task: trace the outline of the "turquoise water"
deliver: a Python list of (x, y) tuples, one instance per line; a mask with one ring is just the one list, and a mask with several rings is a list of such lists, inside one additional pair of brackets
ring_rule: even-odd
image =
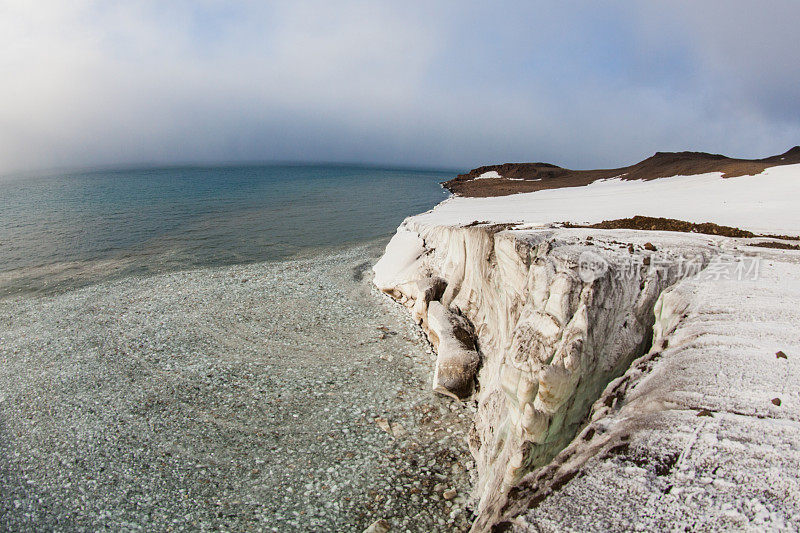
[(0, 180), (0, 295), (65, 289), (110, 278), (197, 267), (282, 259), (312, 249), (366, 241), (389, 235), (406, 216), (429, 209), (448, 195), (438, 183), (454, 176), (454, 172), (338, 166), (263, 165), (130, 169), (62, 173)]

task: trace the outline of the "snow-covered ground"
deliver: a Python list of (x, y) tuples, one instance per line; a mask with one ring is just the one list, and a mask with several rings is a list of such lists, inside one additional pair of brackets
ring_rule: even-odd
[(475, 221), (510, 222), (524, 222), (534, 224), (549, 224), (555, 222), (596, 223), (604, 220), (625, 218), (637, 215), (674, 218), (698, 223), (709, 222), (746, 229), (750, 231), (800, 235), (800, 208), (798, 201), (800, 190), (800, 164), (770, 167), (759, 175), (722, 178), (719, 172), (689, 176), (678, 176), (648, 181), (603, 180), (581, 187), (554, 189), (490, 198), (474, 198), (454, 197), (442, 203), (430, 212), (414, 217), (419, 223), (448, 225), (465, 224)]
[(503, 177), (496, 171), (488, 171), (483, 173), (474, 179), (499, 179)]

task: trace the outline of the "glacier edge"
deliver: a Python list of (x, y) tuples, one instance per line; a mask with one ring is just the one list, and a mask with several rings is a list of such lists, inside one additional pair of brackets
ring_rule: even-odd
[[(472, 224), (463, 227), (418, 223), (412, 218), (405, 221), (387, 247), (386, 253), (374, 268), (376, 286), (410, 309), (413, 319), (423, 328), (438, 353), (433, 389), (459, 399), (470, 399), (472, 389), (463, 384), (475, 380), (478, 410), (469, 440), (479, 473), (474, 494), (478, 502), (476, 530), (485, 529), (499, 518), (507, 494), (525, 475), (547, 464), (570, 443), (586, 421), (589, 410), (604, 388), (650, 348), (655, 302), (667, 287), (704, 267), (720, 250), (706, 237), (664, 234), (656, 236), (658, 247), (629, 231), (623, 244), (617, 232), (560, 228), (519, 229), (513, 225)], [(440, 378), (444, 369), (452, 374), (452, 338), (473, 338), (476, 353), (454, 359), (467, 362), (457, 368), (459, 389), (451, 389)], [(681, 261), (689, 256), (697, 269), (681, 271)], [(459, 349), (470, 349), (470, 342), (462, 342)]]

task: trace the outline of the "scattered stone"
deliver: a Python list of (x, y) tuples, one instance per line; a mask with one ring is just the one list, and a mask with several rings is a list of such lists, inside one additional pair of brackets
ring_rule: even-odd
[(442, 493), (442, 497), (446, 500), (451, 500), (455, 498), (458, 492), (454, 489), (449, 489), (447, 490), (446, 490)]
[(391, 425), (387, 419), (383, 417), (378, 417), (374, 419), (376, 420), (375, 421), (380, 428), (387, 433), (391, 435), (392, 433)]
[(702, 410), (701, 410), (695, 415), (698, 417), (713, 417), (713, 415), (711, 411), (704, 409)]
[(652, 243), (648, 242), (644, 244), (644, 249), (650, 251), (656, 251), (656, 248)]
[(781, 401), (780, 398), (774, 398), (770, 401), (776, 406), (780, 406), (781, 405)]
[(373, 523), (366, 529), (365, 528), (364, 533), (388, 533), (391, 529), (391, 525), (387, 521), (383, 519), (379, 519)]
[(391, 432), (395, 438), (400, 438), (407, 435), (407, 431), (401, 423), (397, 422), (395, 423), (391, 423)]
[(782, 351), (778, 351), (777, 353), (776, 351), (776, 357), (779, 359), (787, 359), (787, 355)]
[[(465, 470), (439, 481), (425, 465), (434, 458), (455, 452), (459, 465), (470, 459), (466, 438), (441, 439), (447, 428), (460, 437), (468, 435), (470, 421), (437, 406), (447, 403), (430, 393), (432, 366), (424, 355), (426, 343), (403, 309), (372, 292), (367, 278), (357, 286), (350, 273), (369, 256), (372, 263), (383, 247), (371, 244), (308, 259), (193, 270), (100, 283), (42, 298), (37, 295), (0, 299), (0, 368), (30, 367), (31, 372), (0, 372), (0, 531), (102, 530), (168, 530), (185, 523), (185, 529), (229, 531), (362, 531), (374, 521), (385, 518), (370, 531), (467, 531), (467, 513), (447, 529), (437, 524), (452, 508), (431, 485), (443, 480), (463, 494), (469, 491), (469, 473)], [(422, 430), (423, 406), (432, 406), (427, 423), (435, 432)], [(391, 363), (374, 364), (380, 357), (395, 354)], [(375, 342), (382, 332), (393, 345)], [(66, 377), (73, 386), (55, 385)]]

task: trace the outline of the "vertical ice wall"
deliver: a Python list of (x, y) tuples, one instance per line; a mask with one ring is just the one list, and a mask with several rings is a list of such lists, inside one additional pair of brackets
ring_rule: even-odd
[(647, 350), (652, 339), (653, 306), (662, 291), (682, 276), (693, 273), (681, 259), (689, 255), (695, 266), (703, 266), (710, 256), (709, 248), (696, 242), (688, 247), (685, 241), (656, 246), (633, 238), (625, 244), (615, 241), (611, 234), (573, 229), (516, 230), (506, 225), (443, 226), (420, 224), (409, 218), (398, 230), (375, 269), (375, 285), (411, 309), (413, 317), (427, 333), (438, 353), (434, 389), (460, 399), (476, 398), (479, 407), (469, 439), (479, 472), (476, 488), (479, 522), (487, 525), (502, 506), (509, 490), (526, 473), (547, 463), (576, 436), (591, 407), (609, 381), (623, 373), (632, 361)]

